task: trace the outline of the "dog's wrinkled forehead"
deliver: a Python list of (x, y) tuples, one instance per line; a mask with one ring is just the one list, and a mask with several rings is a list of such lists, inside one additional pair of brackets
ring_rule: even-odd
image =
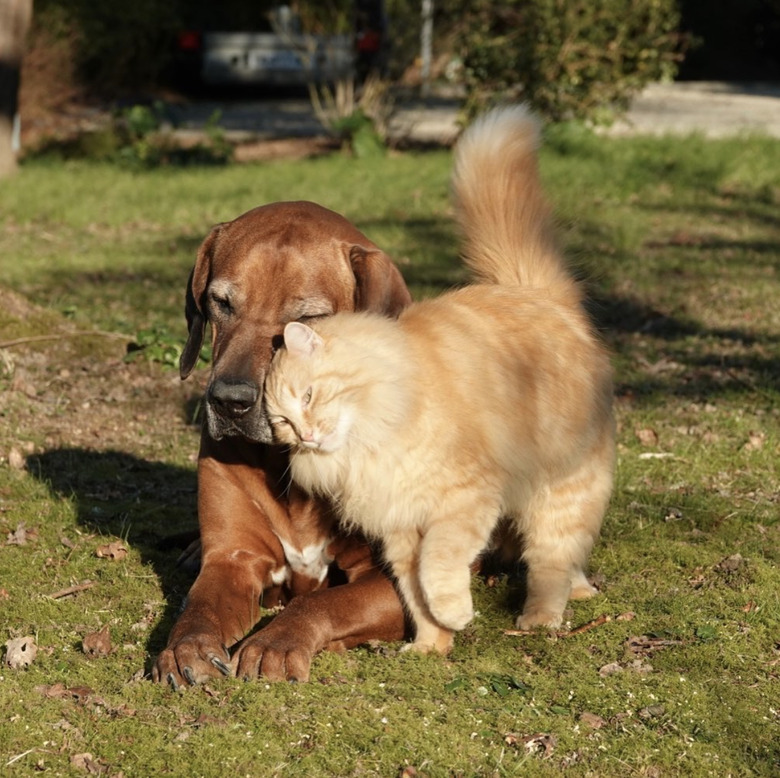
[[(289, 295), (284, 298), (281, 309), (273, 312), (277, 320), (281, 323), (300, 320), (313, 319), (331, 315), (337, 311), (333, 300), (323, 295), (306, 296), (302, 295)], [(246, 290), (240, 284), (230, 280), (217, 278), (211, 281), (207, 288), (207, 296), (213, 301), (223, 301), (235, 306), (240, 306), (245, 300), (247, 296)]]
[(311, 297), (291, 297), (284, 311), (283, 319), (287, 321), (293, 321), (303, 319), (312, 319), (332, 315), (335, 311), (333, 301), (324, 297), (315, 296)]

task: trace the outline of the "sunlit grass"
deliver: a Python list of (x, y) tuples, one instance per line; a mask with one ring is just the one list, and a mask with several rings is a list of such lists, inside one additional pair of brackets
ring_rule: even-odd
[[(615, 495), (591, 563), (602, 595), (570, 606), (570, 626), (598, 625), (566, 637), (511, 635), (518, 595), (506, 579), (473, 582), (478, 617), (458, 638), (451, 657), (417, 657), (380, 645), (317, 658), (309, 685), (218, 682), (179, 695), (137, 677), (163, 644), (191, 578), (174, 566), (177, 552), (159, 548), (159, 539), (193, 525), (196, 428), (190, 424), (198, 380), (179, 386), (175, 372), (142, 362), (122, 365), (122, 341), (84, 338), (4, 349), (0, 379), (0, 543), (24, 524), (38, 533), (27, 545), (0, 544), (0, 644), (12, 636), (34, 634), (40, 654), (29, 670), (0, 672), (0, 765), (11, 774), (86, 774), (78, 759), (89, 752), (97, 769), (128, 775), (399, 775), (406, 765), (427, 776), (468, 775), (776, 775), (778, 761), (780, 626), (780, 280), (780, 143), (766, 139), (606, 139), (566, 126), (550, 130), (540, 166), (561, 226), (562, 241), (594, 293), (592, 310), (615, 356), (619, 454)], [(448, 196), (449, 154), (440, 150), (362, 161), (341, 157), (216, 168), (135, 172), (86, 163), (30, 163), (0, 190), (0, 282), (46, 309), (23, 317), (0, 311), (0, 340), (59, 332), (63, 324), (128, 334), (156, 326), (184, 338), (183, 289), (199, 243), (211, 226), (270, 200), (306, 198), (340, 211), (398, 261), (416, 296), (430, 295), (461, 281)], [(114, 651), (103, 659), (87, 659), (80, 647), (86, 632), (109, 624)], [(114, 563), (95, 556), (98, 545), (125, 539), (129, 554)], [(50, 596), (85, 580), (93, 584), (73, 598)], [(25, 453), (26, 471), (9, 466), (10, 449)]]

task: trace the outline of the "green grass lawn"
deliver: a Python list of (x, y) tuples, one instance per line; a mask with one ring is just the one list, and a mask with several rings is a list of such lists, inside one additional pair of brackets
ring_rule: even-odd
[[(195, 412), (206, 369), (182, 385), (175, 371), (154, 361), (124, 361), (125, 347), (146, 332), (173, 351), (184, 341), (183, 290), (198, 245), (212, 224), (274, 199), (311, 199), (342, 213), (396, 259), (417, 298), (462, 281), (448, 196), (449, 152), (409, 153), (362, 161), (338, 155), (309, 161), (141, 172), (83, 162), (31, 162), (0, 187), (0, 286), (23, 296), (0, 298), (0, 641), (33, 635), (39, 652), (27, 669), (0, 668), (0, 775), (107, 775), (386, 776), (411, 775), (776, 776), (780, 771), (780, 142), (767, 139), (607, 139), (569, 126), (550, 129), (540, 163), (567, 250), (590, 286), (593, 313), (615, 354), (619, 455), (615, 494), (591, 566), (602, 593), (567, 612), (572, 634), (512, 636), (514, 581), (474, 579), (477, 617), (447, 658), (398, 654), (398, 645), (368, 647), (316, 659), (309, 685), (246, 683), (225, 679), (177, 694), (142, 677), (164, 640), (191, 580), (159, 540), (194, 523)], [(81, 649), (84, 636), (108, 626), (112, 647), (106, 656), (90, 657)], [(115, 540), (127, 550), (114, 559), (97, 553)]]

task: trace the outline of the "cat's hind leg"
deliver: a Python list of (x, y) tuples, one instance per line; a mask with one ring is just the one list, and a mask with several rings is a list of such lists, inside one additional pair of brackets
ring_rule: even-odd
[(418, 576), (420, 536), (415, 529), (408, 532), (393, 532), (384, 537), (384, 557), (391, 568), (402, 600), (415, 628), (415, 637), (414, 642), (405, 646), (403, 650), (410, 650), (422, 653), (434, 651), (445, 655), (452, 648), (453, 634), (451, 630), (443, 627), (433, 618), (424, 597)]
[(560, 626), (568, 598), (580, 599), (592, 596), (596, 591), (588, 582), (584, 572), (590, 552), (598, 534), (611, 491), (612, 481), (611, 458), (607, 450), (604, 457), (590, 459), (573, 474), (541, 490), (522, 513), (517, 524), (523, 538), (523, 560), (527, 566), (527, 595), (523, 610), (516, 623), (521, 630), (541, 626), (555, 629)]
[(598, 591), (588, 580), (584, 570), (579, 568), (572, 571), (570, 579), (571, 581), (571, 589), (569, 599), (574, 600), (579, 600), (588, 599), (599, 593)]

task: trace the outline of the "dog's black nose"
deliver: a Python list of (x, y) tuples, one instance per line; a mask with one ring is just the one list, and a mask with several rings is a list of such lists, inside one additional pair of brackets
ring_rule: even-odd
[(244, 414), (256, 404), (259, 396), (259, 388), (255, 383), (244, 380), (233, 381), (222, 379), (218, 379), (213, 382), (208, 392), (208, 400), (216, 412), (223, 416), (235, 418)]

